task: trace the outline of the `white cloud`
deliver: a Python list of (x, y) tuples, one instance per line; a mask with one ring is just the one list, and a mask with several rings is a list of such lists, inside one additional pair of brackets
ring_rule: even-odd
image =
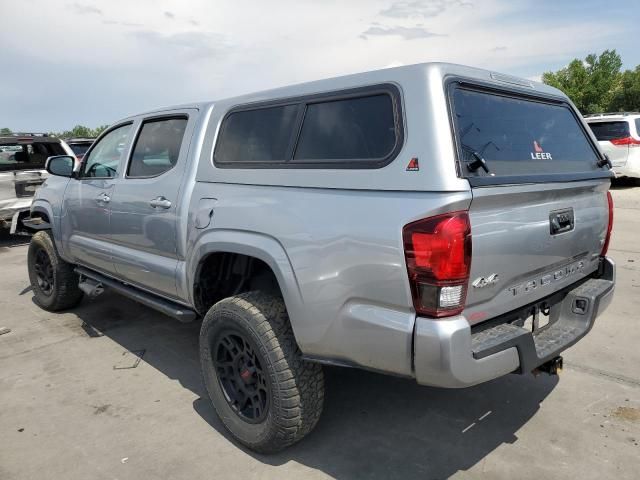
[(416, 0), (412, 1), (399, 1), (392, 3), (389, 7), (382, 10), (379, 15), (395, 18), (428, 18), (437, 16), (452, 8), (459, 7), (472, 6), (471, 2), (463, 0)]
[(360, 35), (364, 39), (371, 36), (398, 36), (405, 39), (410, 40), (440, 36), (445, 36), (445, 35), (434, 33), (429, 31), (423, 27), (417, 26), (412, 27), (398, 26), (388, 27), (372, 25)]
[(74, 3), (70, 5), (70, 9), (74, 12), (81, 15), (92, 15), (90, 14), (102, 15), (102, 10), (92, 5), (83, 4), (79, 3)]
[(74, 3), (24, 0), (2, 3), (3, 16), (13, 19), (0, 29), (0, 64), (4, 70), (0, 78), (0, 127), (19, 129), (65, 129), (79, 123), (91, 126), (111, 122), (123, 116), (159, 106), (222, 97), (304, 81), (384, 67), (393, 64), (410, 64), (433, 60), (468, 64), (533, 77), (549, 65), (562, 65), (577, 56), (611, 46), (611, 38), (626, 38), (625, 29), (605, 23), (594, 11), (593, 20), (552, 19), (543, 26), (531, 22), (525, 9), (543, 9), (533, 0), (518, 2), (499, 0), (468, 1), (464, 0), (364, 0), (342, 1), (281, 0), (276, 3), (257, 0), (192, 0), (184, 3), (178, 0), (131, 1), (127, 0), (80, 0)]

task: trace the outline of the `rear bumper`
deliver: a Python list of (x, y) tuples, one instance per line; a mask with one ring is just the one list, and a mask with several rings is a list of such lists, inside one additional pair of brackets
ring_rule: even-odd
[(414, 339), (414, 364), (416, 379), (419, 384), (453, 388), (472, 386), (512, 372), (527, 373), (554, 357), (586, 335), (593, 325), (597, 316), (605, 310), (612, 300), (615, 282), (615, 264), (610, 258), (604, 258), (601, 277), (591, 278), (568, 292), (556, 307), (556, 318), (545, 327), (534, 334), (524, 328), (509, 324), (501, 324), (477, 332), (472, 330), (467, 320), (461, 315), (443, 321), (417, 317)]

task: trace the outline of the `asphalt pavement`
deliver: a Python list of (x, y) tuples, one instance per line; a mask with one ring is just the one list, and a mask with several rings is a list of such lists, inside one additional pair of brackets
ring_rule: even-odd
[(108, 291), (93, 301), (86, 300), (75, 310), (57, 314), (45, 312), (33, 303), (26, 268), (26, 237), (3, 237), (0, 241), (0, 329), (11, 329), (0, 336), (0, 479), (191, 479), (430, 479), (451, 477), (461, 479), (639, 479), (640, 473), (640, 189), (627, 181), (614, 188), (615, 224), (610, 254), (618, 264), (615, 300), (587, 337), (564, 354), (565, 368), (559, 377), (510, 375), (470, 389), (450, 390), (421, 387), (411, 381), (352, 369), (327, 368), (327, 393), (324, 413), (316, 430), (302, 442), (276, 456), (257, 455), (232, 442), (216, 417), (201, 382), (197, 351), (199, 324), (182, 324)]

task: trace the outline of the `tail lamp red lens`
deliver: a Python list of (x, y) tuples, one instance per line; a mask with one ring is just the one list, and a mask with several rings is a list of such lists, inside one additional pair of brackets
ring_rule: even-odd
[(418, 314), (433, 317), (443, 317), (459, 314), (464, 308), (471, 261), (471, 229), (467, 211), (458, 211), (423, 219), (406, 225), (403, 230), (403, 235), (405, 254), (414, 307)]
[(613, 199), (610, 191), (607, 191), (608, 215), (608, 224), (604, 243), (601, 252), (601, 256), (605, 256), (608, 250), (610, 242), (611, 234), (613, 226), (614, 206)]
[(611, 139), (610, 142), (614, 145), (619, 146), (640, 147), (640, 140), (638, 140), (630, 136), (626, 137), (614, 139)]

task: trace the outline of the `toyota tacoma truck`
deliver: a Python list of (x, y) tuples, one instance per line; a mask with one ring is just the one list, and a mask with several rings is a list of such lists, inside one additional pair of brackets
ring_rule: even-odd
[(36, 194), (27, 224), (35, 232), (28, 251), (28, 268), (36, 303), (48, 311), (69, 309), (109, 288), (181, 321), (201, 321), (199, 352), (204, 383), (217, 414), (236, 440), (259, 452), (276, 452), (303, 438), (318, 423), (324, 400), (323, 365), (357, 367), (410, 378), (422, 385), (455, 388), (472, 386), (510, 373), (555, 372), (561, 365), (560, 353), (585, 335), (613, 298), (615, 263), (606, 256), (613, 222), (610, 163), (575, 107), (563, 93), (546, 85), (489, 71), (449, 64), (433, 63), (386, 69), (303, 84), (234, 98), (160, 109), (121, 120), (99, 135), (77, 169), (71, 155), (48, 158), (49, 178)]

